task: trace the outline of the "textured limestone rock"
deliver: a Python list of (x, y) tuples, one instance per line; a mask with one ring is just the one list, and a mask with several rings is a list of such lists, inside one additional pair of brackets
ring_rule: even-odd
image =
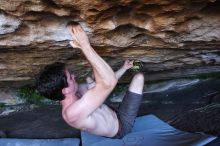
[[(57, 61), (68, 62), (77, 76), (82, 77), (88, 74), (91, 70), (88, 63), (78, 49), (73, 49), (67, 44), (71, 38), (66, 29), (66, 25), (70, 20), (79, 22), (88, 34), (91, 42), (96, 51), (115, 69), (119, 67), (123, 59), (127, 58), (138, 59), (143, 61), (144, 66), (143, 71), (148, 74), (146, 80), (155, 80), (176, 78), (189, 76), (202, 73), (220, 72), (220, 1), (218, 0), (182, 0), (178, 1), (166, 0), (162, 1), (154, 0), (116, 0), (109, 1), (99, 0), (55, 0), (0, 0), (0, 85), (6, 86), (6, 82), (14, 83), (9, 86), (26, 82), (33, 81), (36, 73), (47, 64)], [(129, 72), (124, 81), (133, 73)]]

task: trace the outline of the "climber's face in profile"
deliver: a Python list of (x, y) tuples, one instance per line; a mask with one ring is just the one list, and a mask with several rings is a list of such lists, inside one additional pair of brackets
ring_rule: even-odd
[(75, 75), (68, 70), (70, 69), (65, 69), (65, 73), (68, 86), (66, 87), (62, 90), (62, 93), (66, 96), (69, 94), (75, 95), (78, 89), (78, 84), (75, 79)]

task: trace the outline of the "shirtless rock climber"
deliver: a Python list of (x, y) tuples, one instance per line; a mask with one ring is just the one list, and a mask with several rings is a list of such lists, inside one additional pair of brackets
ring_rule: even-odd
[(141, 103), (144, 83), (144, 76), (142, 73), (138, 73), (134, 76), (124, 97), (117, 111), (113, 110), (103, 103), (115, 87), (119, 79), (127, 70), (133, 66), (133, 61), (126, 60), (123, 66), (118, 71), (114, 72), (110, 66), (97, 54), (90, 44), (89, 40), (85, 32), (79, 24), (78, 25), (74, 24), (67, 27), (71, 34), (73, 41), (70, 41), (70, 45), (74, 48), (79, 48), (91, 65), (93, 70), (94, 79), (87, 77), (87, 84), (78, 84), (75, 79), (75, 75), (69, 71), (64, 63), (56, 63), (46, 66), (39, 75), (36, 82), (36, 87), (41, 94), (50, 99), (60, 101), (62, 108), (62, 115), (64, 120), (71, 126), (78, 129), (83, 130), (96, 135), (117, 138), (121, 138), (131, 131)]

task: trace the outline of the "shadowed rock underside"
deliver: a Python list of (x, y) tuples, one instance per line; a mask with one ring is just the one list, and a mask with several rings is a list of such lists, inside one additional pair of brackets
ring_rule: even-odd
[[(75, 73), (81, 78), (87, 75), (91, 70), (89, 63), (86, 61), (79, 49), (72, 49), (68, 43), (71, 38), (66, 29), (66, 24), (70, 21), (75, 21), (80, 23), (89, 36), (92, 46), (116, 71), (126, 58), (141, 60), (144, 66), (143, 71), (146, 75), (146, 80), (158, 80), (180, 78), (206, 73), (220, 72), (220, 0), (181, 0), (177, 1), (171, 0), (165, 0), (161, 1), (157, 0), (110, 0), (112, 1), (98, 0), (94, 1), (90, 0), (18, 0), (0, 0), (0, 81), (1, 85), (12, 85), (33, 81), (36, 74), (42, 68), (46, 65), (58, 61), (67, 62)], [(127, 82), (132, 72), (128, 72), (122, 81)]]

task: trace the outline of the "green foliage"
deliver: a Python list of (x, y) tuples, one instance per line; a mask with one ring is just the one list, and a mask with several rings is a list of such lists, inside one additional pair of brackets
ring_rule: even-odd
[(17, 92), (19, 97), (23, 99), (28, 103), (35, 104), (40, 104), (42, 103), (42, 99), (44, 99), (44, 97), (39, 94), (33, 87), (29, 86), (24, 86), (20, 88), (17, 90)]
[(111, 93), (108, 97), (108, 99), (110, 99), (115, 95), (119, 95), (119, 94), (127, 91), (128, 89), (128, 84), (117, 84), (113, 91)]
[(220, 79), (220, 72), (216, 72), (218, 73), (210, 73), (204, 74), (200, 74), (190, 77), (187, 78), (194, 79)]
[(4, 103), (0, 103), (0, 109), (6, 106), (5, 105)]
[(126, 86), (129, 84), (118, 84), (113, 91), (115, 94), (119, 94), (127, 90), (128, 87)]
[[(172, 80), (176, 79), (174, 80), (183, 79), (193, 79), (191, 80), (195, 79), (199, 79), (203, 80), (210, 79), (220, 79), (220, 72), (215, 72), (217, 73), (211, 73), (201, 74), (193, 75), (188, 77), (174, 78)], [(146, 81), (147, 84), (153, 84), (162, 82), (170, 80), (170, 79), (166, 79), (164, 80), (160, 80)]]

